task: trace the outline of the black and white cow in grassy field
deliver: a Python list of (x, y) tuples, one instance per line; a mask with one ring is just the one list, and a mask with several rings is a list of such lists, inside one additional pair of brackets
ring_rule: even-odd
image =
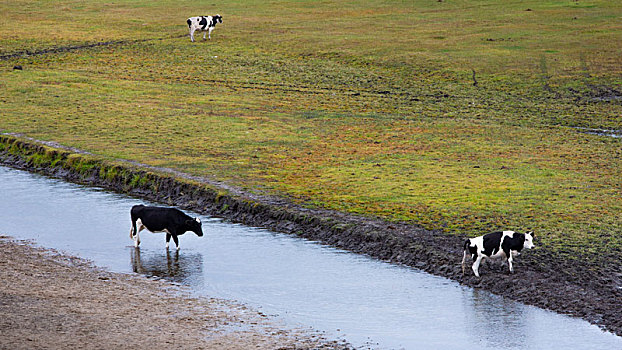
[(180, 247), (177, 236), (183, 235), (186, 231), (192, 231), (199, 237), (203, 236), (200, 218), (192, 218), (176, 208), (159, 207), (139, 205), (136, 205), (131, 208), (130, 213), (132, 225), (130, 232), (130, 238), (134, 240), (135, 247), (139, 247), (140, 241), (139, 232), (144, 229), (154, 232), (166, 232), (166, 248), (168, 249), (171, 237), (172, 237), (178, 251)]
[(465, 264), (468, 251), (474, 261), (472, 266), (475, 276), (480, 277), (479, 272), (479, 267), (482, 259), (500, 257), (508, 261), (510, 273), (513, 273), (513, 267), (512, 262), (514, 257), (519, 255), (523, 248), (530, 249), (534, 247), (533, 240), (535, 236), (533, 232), (521, 233), (510, 231), (500, 231), (473, 238), (467, 239), (464, 246), (462, 265), (463, 275), (465, 272)]
[(194, 33), (196, 30), (200, 30), (204, 32), (203, 40), (207, 39), (206, 38), (206, 34), (209, 35), (209, 39), (211, 39), (211, 33), (214, 29), (217, 23), (222, 23), (222, 16), (217, 14), (212, 16), (204, 16), (192, 17), (187, 19), (191, 41), (194, 42)]

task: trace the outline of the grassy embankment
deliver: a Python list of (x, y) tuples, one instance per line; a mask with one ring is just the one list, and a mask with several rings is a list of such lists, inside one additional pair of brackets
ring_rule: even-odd
[[(84, 149), (106, 158), (124, 158), (224, 180), (249, 190), (279, 194), (302, 203), (414, 223), (448, 232), (474, 234), (498, 228), (530, 229), (539, 231), (540, 243), (565, 256), (605, 251), (622, 254), (622, 139), (585, 134), (571, 127), (622, 129), (622, 63), (620, 56), (622, 6), (610, 1), (371, 1), (329, 2), (305, 1), (232, 1), (209, 8), (196, 1), (158, 1), (134, 0), (107, 4), (97, 1), (14, 1), (1, 3), (0, 55), (117, 40), (127, 42), (67, 52), (4, 59), (0, 75), (0, 129)], [(187, 16), (217, 13), (225, 17), (208, 42), (190, 43), (185, 22)], [(595, 242), (588, 248), (578, 246), (585, 238)], [(19, 63), (24, 71), (10, 70)]]

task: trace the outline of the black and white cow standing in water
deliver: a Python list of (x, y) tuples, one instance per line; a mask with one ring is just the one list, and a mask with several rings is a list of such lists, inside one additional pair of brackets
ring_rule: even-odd
[(463, 275), (465, 272), (465, 264), (468, 250), (474, 262), (472, 266), (475, 276), (480, 277), (479, 272), (479, 267), (483, 258), (488, 258), (501, 257), (508, 260), (510, 273), (513, 273), (513, 264), (512, 266), (513, 257), (519, 255), (523, 248), (530, 249), (534, 247), (533, 240), (535, 236), (532, 231), (524, 234), (512, 231), (505, 231), (501, 232), (495, 232), (473, 238), (467, 239), (464, 246), (462, 265)]
[(176, 208), (159, 207), (139, 205), (134, 205), (130, 212), (132, 224), (130, 232), (130, 238), (134, 240), (135, 247), (139, 247), (140, 241), (139, 232), (145, 228), (152, 232), (166, 232), (166, 248), (168, 249), (171, 236), (178, 250), (180, 248), (177, 236), (182, 235), (188, 231), (192, 231), (199, 237), (203, 236), (200, 218), (192, 218)]
[(214, 29), (217, 23), (222, 23), (222, 16), (217, 14), (213, 16), (204, 16), (192, 17), (187, 19), (191, 41), (194, 42), (194, 33), (196, 30), (200, 30), (204, 32), (203, 40), (207, 39), (206, 38), (206, 34), (208, 34), (211, 40), (211, 33)]

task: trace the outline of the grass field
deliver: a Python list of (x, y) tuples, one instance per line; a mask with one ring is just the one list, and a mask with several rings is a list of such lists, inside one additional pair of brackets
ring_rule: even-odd
[[(538, 231), (539, 244), (561, 254), (582, 258), (604, 250), (622, 256), (622, 139), (588, 134), (576, 127), (622, 130), (622, 6), (614, 1), (382, 1), (378, 0), (338, 1), (232, 1), (206, 6), (200, 1), (133, 1), (0, 1), (0, 104), (0, 130), (77, 147), (108, 158), (123, 158), (223, 180), (251, 191), (281, 195), (303, 204), (415, 223), (429, 228), (472, 235), (499, 228)], [(211, 41), (190, 43), (185, 19), (192, 15), (222, 14), (224, 23), (217, 26)], [(33, 55), (23, 53), (112, 41), (109, 45)], [(586, 238), (595, 242), (588, 249), (580, 245)]]

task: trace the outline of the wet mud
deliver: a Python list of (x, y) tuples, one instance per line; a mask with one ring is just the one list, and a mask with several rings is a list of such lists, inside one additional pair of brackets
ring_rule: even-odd
[[(586, 259), (579, 257), (571, 261), (559, 257), (546, 247), (536, 245), (536, 249), (521, 254), (514, 262), (515, 274), (509, 274), (506, 266), (493, 263), (481, 265), (480, 272), (483, 278), (476, 278), (469, 269), (464, 276), (461, 269), (462, 245), (466, 237), (427, 230), (407, 223), (397, 223), (339, 212), (301, 207), (285, 199), (246, 193), (238, 189), (208, 180), (167, 169), (158, 169), (124, 161), (108, 163), (86, 154), (42, 144), (33, 140), (26, 140), (9, 135), (0, 135), (0, 164), (41, 173), (74, 182), (97, 186), (212, 216), (226, 218), (230, 221), (295, 235), (379, 259), (420, 269), (432, 274), (445, 277), (475, 288), (480, 288), (516, 301), (584, 319), (622, 337), (622, 266), (616, 252)], [(50, 160), (41, 160), (35, 155), (46, 155)], [(111, 169), (116, 169), (114, 176), (109, 176)]]

